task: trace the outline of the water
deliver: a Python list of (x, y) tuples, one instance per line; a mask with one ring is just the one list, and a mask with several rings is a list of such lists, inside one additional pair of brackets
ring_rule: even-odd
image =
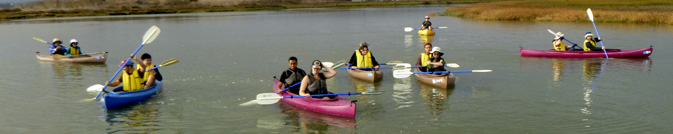
[[(356, 9), (297, 9), (281, 11), (241, 12), (65, 18), (2, 22), (0, 26), (3, 53), (0, 53), (1, 87), (0, 133), (269, 133), (312, 132), (329, 133), (665, 133), (673, 133), (669, 125), (673, 119), (669, 85), (672, 61), (666, 59), (670, 54), (673, 28), (668, 26), (624, 24), (596, 24), (608, 48), (634, 49), (654, 46), (654, 54), (646, 59), (574, 59), (524, 58), (519, 56), (519, 46), (534, 49), (550, 49), (552, 36), (546, 29), (563, 32), (568, 39), (576, 43), (580, 42), (585, 32), (594, 30), (590, 23), (483, 22), (451, 17), (432, 17), (432, 24), (449, 28), (437, 30), (432, 42), (446, 53), (444, 58), (462, 66), (455, 70), (492, 69), (492, 73), (467, 73), (457, 74), (456, 86), (448, 89), (438, 89), (420, 83), (413, 78), (393, 79), (391, 71), (385, 71), (383, 81), (373, 84), (351, 79), (344, 70), (339, 70), (337, 76), (329, 81), (329, 90), (333, 92), (361, 92), (371, 88), (385, 93), (381, 95), (361, 96), (345, 96), (352, 100), (359, 100), (356, 118), (343, 118), (307, 111), (285, 104), (240, 107), (238, 104), (252, 100), (259, 93), (272, 92), (272, 77), (280, 75), (287, 66), (287, 57), (298, 56), (300, 68), (308, 69), (312, 60), (335, 61), (348, 59), (361, 41), (367, 41), (379, 63), (397, 60), (413, 63), (422, 51), (422, 40), (414, 32), (406, 33), (402, 29), (409, 26), (418, 27), (428, 12), (440, 12), (447, 6), (372, 8)], [(118, 64), (140, 45), (144, 33), (151, 25), (156, 25), (163, 30), (156, 40), (142, 48), (141, 53), (151, 53), (155, 64), (176, 57), (181, 62), (161, 69), (165, 85), (162, 93), (148, 101), (129, 107), (107, 111), (96, 102), (80, 102), (96, 95), (85, 91), (88, 86), (104, 83), (116, 72)], [(47, 53), (47, 45), (31, 40), (33, 36), (49, 40), (55, 36), (65, 41), (76, 37), (85, 53), (109, 51), (108, 61), (101, 65), (62, 64), (36, 61), (33, 52)]]

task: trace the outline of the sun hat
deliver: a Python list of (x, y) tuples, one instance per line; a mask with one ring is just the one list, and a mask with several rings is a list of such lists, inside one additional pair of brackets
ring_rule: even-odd
[(55, 43), (57, 42), (62, 43), (62, 41), (60, 39), (56, 38), (54, 38), (52, 42)]
[(72, 39), (71, 38), (70, 43), (74, 43), (79, 42), (75, 39)]
[(585, 38), (589, 36), (593, 36), (592, 37), (594, 36), (590, 33), (592, 32), (587, 32), (585, 36), (583, 37)]
[(431, 18), (429, 16), (425, 16), (426, 20), (427, 19)]
[(127, 66), (133, 66), (134, 63), (130, 60), (128, 62), (124, 62), (127, 60), (122, 60), (120, 66), (122, 65)]

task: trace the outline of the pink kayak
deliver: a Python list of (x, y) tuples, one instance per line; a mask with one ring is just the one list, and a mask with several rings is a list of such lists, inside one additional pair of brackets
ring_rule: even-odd
[[(544, 50), (537, 50), (520, 48), (520, 53), (522, 57), (544, 57), (567, 58), (590, 58), (605, 57), (605, 53), (602, 51), (566, 51)], [(614, 49), (606, 49), (607, 54), (609, 58), (630, 58), (647, 57), (651, 55), (653, 51), (652, 45), (650, 48), (645, 48), (628, 50)]]
[[(347, 99), (343, 98), (337, 95), (334, 99), (319, 99), (302, 97), (298, 98), (286, 98), (281, 100), (289, 104), (305, 109), (316, 112), (323, 113), (340, 116), (352, 118), (355, 116), (356, 108), (356, 104)], [(284, 97), (289, 96), (298, 96), (298, 95), (290, 93), (288, 90), (279, 94)], [(277, 85), (281, 83), (278, 80), (274, 80), (274, 92), (278, 92)]]

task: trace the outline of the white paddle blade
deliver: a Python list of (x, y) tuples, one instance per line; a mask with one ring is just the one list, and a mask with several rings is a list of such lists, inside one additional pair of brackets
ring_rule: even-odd
[(152, 41), (156, 39), (156, 38), (159, 34), (161, 31), (157, 26), (153, 26), (149, 29), (148, 30), (143, 37), (143, 41), (142, 44), (148, 44), (152, 42)]
[(404, 70), (411, 71), (411, 64), (407, 63), (398, 63), (400, 64), (396, 64), (395, 67), (392, 68), (395, 70)]
[(42, 39), (37, 37), (33, 37), (34, 40), (44, 43), (46, 43), (48, 42)]
[(550, 33), (557, 36), (555, 32), (549, 29), (547, 29), (549, 33)]
[(279, 100), (283, 98), (283, 97), (275, 93), (261, 93), (257, 95), (256, 98), (257, 103), (263, 105), (274, 104), (278, 102)]
[(492, 72), (492, 70), (474, 70), (471, 72)]
[(445, 66), (453, 68), (458, 68), (461, 66), (456, 63), (448, 63), (446, 64), (445, 65)]
[(393, 77), (396, 78), (407, 78), (413, 74), (414, 73), (408, 70), (393, 70)]
[(592, 12), (590, 8), (588, 8), (587, 11), (587, 13), (591, 21), (594, 21), (594, 18), (592, 17), (594, 17)]
[(162, 67), (174, 64), (179, 62), (179, 60), (174, 58), (167, 60), (161, 63), (160, 66), (161, 67)]
[(406, 32), (408, 32), (413, 31), (413, 28), (409, 27), (405, 27), (404, 30)]
[(334, 64), (333, 62), (322, 62), (323, 66), (327, 67), (331, 67), (335, 65)]
[(449, 27), (438, 27), (438, 29), (444, 29)]
[(93, 93), (97, 93), (101, 91), (102, 91), (102, 90), (104, 86), (100, 84), (95, 84), (97, 85), (93, 85), (87, 88), (86, 91), (89, 92)]

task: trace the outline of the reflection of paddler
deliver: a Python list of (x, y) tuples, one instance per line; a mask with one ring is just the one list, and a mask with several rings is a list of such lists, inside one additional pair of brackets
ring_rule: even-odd
[(583, 63), (583, 79), (588, 81), (593, 80), (600, 70), (601, 69), (601, 65), (600, 61), (584, 60)]
[(553, 75), (553, 81), (557, 81), (556, 82), (561, 80), (563, 74), (564, 62), (562, 59), (552, 59), (553, 63), (553, 72), (552, 77)]
[(428, 108), (429, 108), (432, 115), (440, 115), (442, 111), (443, 111), (445, 107), (444, 104), (448, 101), (448, 97), (453, 93), (448, 91), (453, 89), (452, 88), (448, 89), (438, 88), (428, 85), (424, 84), (420, 84), (421, 88), (420, 95), (425, 101), (424, 102)]

